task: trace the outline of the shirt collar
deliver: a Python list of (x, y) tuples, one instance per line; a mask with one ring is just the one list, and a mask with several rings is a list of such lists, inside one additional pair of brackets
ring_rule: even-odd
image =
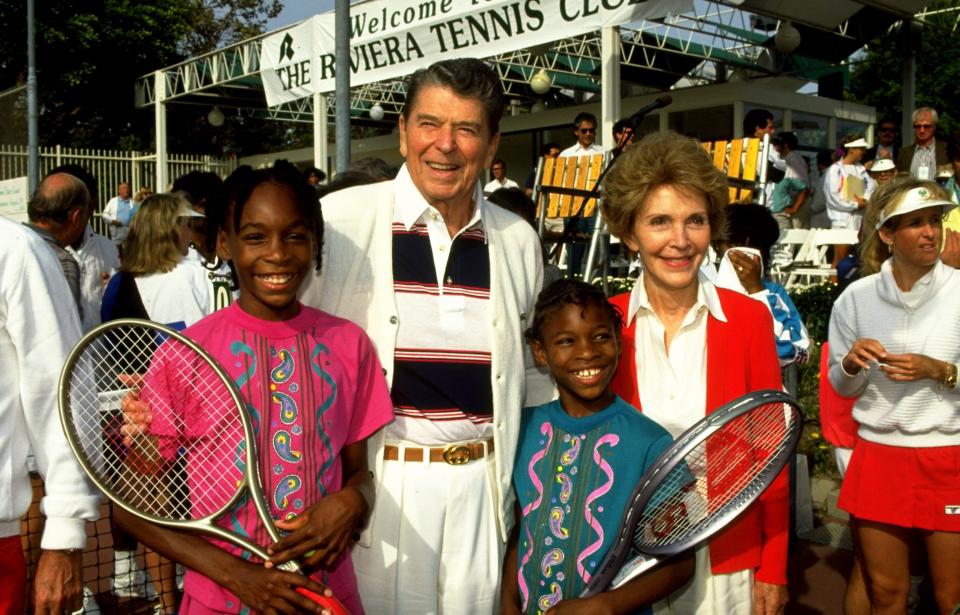
[[(403, 163), (394, 181), (394, 189), (395, 205), (400, 221), (408, 232), (427, 212), (438, 212), (433, 206), (428, 203), (414, 183), (410, 175), (406, 164)], [(484, 227), (482, 212), (484, 200), (482, 186), (478, 180), (475, 185), (473, 198), (474, 210), (470, 219), (461, 232), (476, 226), (482, 231)], [(483, 240), (486, 242), (486, 235)]]
[[(716, 287), (706, 276), (702, 271), (698, 271), (697, 276), (698, 291), (696, 301), (689, 313), (694, 315), (701, 309), (706, 308), (713, 317), (722, 322), (727, 322)], [(653, 312), (644, 284), (644, 272), (641, 272), (631, 293), (625, 325), (630, 326), (641, 309)]]
[(925, 145), (916, 144), (916, 149), (918, 150), (922, 149), (923, 150), (935, 150), (935, 138), (933, 138)]

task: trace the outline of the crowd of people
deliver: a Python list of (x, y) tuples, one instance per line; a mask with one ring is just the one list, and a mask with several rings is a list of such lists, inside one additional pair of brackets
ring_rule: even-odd
[[(23, 613), (28, 589), (19, 520), (36, 497), (45, 516), (32, 601), (38, 614), (82, 609), (85, 524), (99, 515), (99, 499), (70, 453), (57, 421), (57, 377), (72, 344), (101, 321), (135, 316), (181, 329), (219, 361), (256, 417), (260, 443), (282, 434), (295, 457), (264, 447), (257, 451), (267, 494), (291, 479), (297, 497), (270, 498), (270, 512), (285, 536), (267, 547), (268, 561), (188, 532), (158, 527), (116, 507), (110, 514), (115, 552), (114, 593), (132, 591), (141, 544), (159, 613), (322, 612), (300, 589), (332, 593), (353, 613), (533, 613), (780, 614), (788, 603), (789, 478), (785, 470), (745, 513), (704, 545), (616, 588), (582, 599), (581, 593), (616, 538), (627, 499), (640, 478), (672, 440), (712, 411), (747, 392), (786, 386), (788, 368), (806, 360), (811, 342), (795, 305), (769, 274), (781, 231), (799, 225), (821, 196), (833, 227), (861, 230), (857, 275), (833, 307), (824, 391), (834, 394), (824, 432), (844, 434), (837, 453), (845, 475), (839, 505), (850, 513), (858, 560), (845, 601), (849, 613), (903, 613), (908, 606), (911, 550), (924, 553), (939, 612), (951, 613), (960, 601), (960, 416), (958, 307), (960, 236), (943, 228), (958, 198), (957, 184), (937, 185), (942, 144), (933, 138), (934, 110), (917, 110), (915, 146), (897, 151), (883, 121), (875, 149), (858, 134), (844, 140), (842, 158), (822, 160), (821, 187), (812, 180), (794, 134), (777, 135), (765, 205), (730, 204), (727, 180), (696, 140), (669, 131), (635, 139), (629, 126), (618, 124), (617, 158), (603, 184), (602, 219), (640, 266), (633, 291), (608, 299), (597, 286), (559, 275), (534, 228), (534, 205), (496, 157), (505, 102), (497, 75), (478, 59), (443, 60), (412, 74), (398, 128), (403, 165), (395, 173), (370, 160), (324, 185), (324, 172), (279, 162), (271, 169), (238, 168), (226, 181), (198, 171), (178, 179), (170, 192), (132, 198), (125, 182), (104, 210), (119, 245), (92, 232), (88, 220), (97, 207), (96, 182), (81, 167), (57, 168), (43, 179), (29, 203), (30, 228), (0, 219), (0, 348), (5, 368), (0, 375), (0, 502), (0, 613)], [(548, 143), (543, 155), (566, 156), (596, 153), (597, 118), (580, 113), (573, 124), (578, 143), (567, 149)], [(127, 399), (120, 421), (131, 442), (161, 429), (148, 404)], [(249, 500), (231, 513), (237, 529), (252, 537), (267, 536)], [(774, 132), (772, 114), (758, 109), (744, 120), (745, 137)], [(306, 578), (281, 567), (297, 558)]]

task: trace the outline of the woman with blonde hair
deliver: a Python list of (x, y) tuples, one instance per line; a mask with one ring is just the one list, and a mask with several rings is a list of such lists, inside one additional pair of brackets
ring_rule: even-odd
[[(122, 318), (141, 318), (167, 325), (179, 330), (198, 321), (210, 312), (209, 286), (205, 270), (198, 262), (185, 260), (191, 235), (189, 219), (203, 215), (192, 209), (183, 197), (161, 193), (144, 198), (131, 222), (129, 232), (123, 246), (123, 257), (120, 269), (107, 284), (101, 307), (102, 322)], [(111, 523), (114, 537), (115, 562), (114, 592), (121, 596), (139, 596), (144, 594), (142, 575), (135, 562), (136, 540)], [(177, 608), (176, 572), (174, 564), (147, 548), (145, 559), (160, 600), (158, 611), (160, 615), (175, 613)]]
[[(649, 135), (623, 152), (605, 179), (602, 213), (610, 229), (629, 250), (639, 255), (643, 269), (632, 292), (610, 299), (624, 314), (621, 359), (612, 385), (615, 392), (667, 429), (675, 437), (713, 410), (747, 392), (782, 387), (770, 312), (762, 303), (740, 293), (715, 287), (699, 270), (711, 240), (720, 237), (724, 229), (728, 190), (725, 176), (714, 168), (711, 159), (697, 141), (670, 132)], [(654, 613), (771, 615), (781, 613), (787, 600), (788, 483), (785, 472), (738, 520), (697, 551), (695, 577), (690, 584), (654, 606)]]
[(123, 245), (123, 257), (120, 270), (109, 283), (103, 299), (101, 314), (104, 321), (125, 317), (137, 317), (146, 318), (181, 329), (194, 323), (209, 313), (209, 286), (206, 281), (206, 272), (197, 263), (185, 260), (191, 236), (190, 219), (204, 216), (192, 208), (183, 197), (162, 193), (146, 197), (131, 222), (129, 234)]
[[(960, 272), (940, 262), (944, 214), (956, 206), (935, 182), (904, 178), (880, 186), (872, 197), (864, 220), (869, 232), (860, 250), (865, 276), (849, 285), (834, 305), (830, 323), (830, 381), (841, 396), (858, 397), (852, 412), (860, 430), (840, 493), (839, 506), (850, 513), (857, 552), (873, 613), (905, 613), (910, 585), (908, 559), (910, 540), (917, 537), (925, 547), (937, 604), (941, 613), (951, 613), (960, 602), (960, 391), (956, 388), (960, 346)], [(896, 480), (897, 489), (890, 489), (891, 478)]]

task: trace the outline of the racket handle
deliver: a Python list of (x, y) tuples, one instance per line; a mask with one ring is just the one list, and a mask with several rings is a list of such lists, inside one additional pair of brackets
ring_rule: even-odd
[(297, 588), (297, 592), (309, 598), (324, 608), (329, 610), (334, 615), (351, 615), (344, 605), (334, 597), (323, 596), (304, 588)]

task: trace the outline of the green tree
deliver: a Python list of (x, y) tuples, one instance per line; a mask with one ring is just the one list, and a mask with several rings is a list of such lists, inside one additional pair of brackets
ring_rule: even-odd
[[(941, 0), (931, 4), (923, 23), (915, 23), (913, 36), (919, 38), (916, 54), (916, 106), (933, 106), (940, 114), (939, 129), (946, 136), (960, 129), (960, 71), (960, 39), (954, 31), (960, 11), (960, 0)], [(878, 116), (891, 115), (899, 118), (902, 106), (902, 58), (904, 53), (901, 32), (899, 24), (867, 45), (865, 57), (855, 65), (852, 73), (848, 98), (853, 101), (877, 107)]]
[(282, 9), (282, 3), (278, 0), (195, 0), (196, 10), (190, 29), (185, 40), (184, 50), (190, 55), (196, 55), (212, 51), (223, 45), (247, 39), (262, 33), (268, 20), (277, 16)]
[[(153, 149), (153, 113), (134, 107), (134, 83), (138, 77), (178, 62), (199, 51), (212, 49), (257, 34), (280, 9), (278, 0), (58, 0), (54, 2), (36, 1), (37, 58), (40, 144), (59, 144), (76, 147)], [(0, 0), (0, 80), (0, 91), (26, 82), (26, 3), (22, 0)], [(211, 133), (206, 125), (195, 131), (207, 110), (172, 107), (168, 115), (171, 151), (218, 153), (226, 149), (222, 136)], [(3, 109), (0, 138), (7, 142), (25, 142), (22, 95), (0, 100)]]

